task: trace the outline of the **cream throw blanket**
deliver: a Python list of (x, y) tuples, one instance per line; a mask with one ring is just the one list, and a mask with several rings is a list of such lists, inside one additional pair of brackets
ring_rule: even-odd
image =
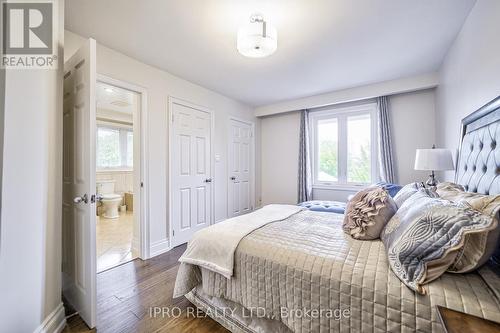
[(241, 239), (253, 231), (269, 223), (283, 220), (297, 213), (305, 208), (299, 206), (289, 205), (278, 205), (274, 204), (265, 206), (258, 210), (251, 213), (231, 218), (201, 230), (195, 233), (186, 250), (179, 260), (181, 262), (199, 266), (220, 274), (229, 279), (233, 275), (234, 253)]

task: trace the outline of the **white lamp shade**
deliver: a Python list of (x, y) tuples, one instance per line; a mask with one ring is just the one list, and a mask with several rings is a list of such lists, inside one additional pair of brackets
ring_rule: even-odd
[(265, 22), (252, 22), (239, 29), (237, 37), (237, 50), (243, 55), (248, 57), (259, 58), (268, 56), (274, 53), (277, 48), (277, 31), (273, 26)]
[(448, 170), (454, 170), (454, 165), (451, 151), (447, 149), (440, 149), (436, 148), (434, 149), (417, 149), (416, 152), (415, 165), (414, 169), (417, 170), (443, 171)]

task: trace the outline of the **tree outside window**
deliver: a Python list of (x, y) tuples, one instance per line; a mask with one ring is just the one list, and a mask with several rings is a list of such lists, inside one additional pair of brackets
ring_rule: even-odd
[(131, 129), (127, 128), (122, 128), (107, 126), (97, 126), (97, 139), (96, 160), (98, 169), (122, 168), (126, 168), (128, 169), (133, 167), (133, 133)]

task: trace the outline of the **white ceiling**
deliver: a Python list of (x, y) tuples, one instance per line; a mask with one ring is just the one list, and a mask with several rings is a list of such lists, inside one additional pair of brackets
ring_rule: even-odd
[(136, 94), (130, 91), (123, 89), (101, 82), (97, 82), (96, 89), (96, 100), (97, 108), (100, 109), (109, 110), (127, 114), (132, 115), (136, 107), (136, 101), (137, 99)]
[[(443, 58), (476, 0), (213, 0), (179, 0), (175, 1), (157, 0), (66, 0), (65, 28), (87, 37), (94, 37), (98, 42), (144, 62), (253, 106), (261, 105), (377, 82), (415, 75), (438, 70)], [(255, 12), (259, 12), (278, 29), (278, 49), (274, 55), (261, 59), (245, 58), (236, 51), (236, 34), (239, 26), (247, 22), (249, 15)]]

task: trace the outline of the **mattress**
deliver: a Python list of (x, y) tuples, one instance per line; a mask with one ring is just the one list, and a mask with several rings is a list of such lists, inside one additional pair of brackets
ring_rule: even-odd
[[(497, 296), (479, 273), (459, 274), (447, 273), (427, 286), (428, 295), (417, 294), (402, 284), (389, 268), (383, 244), (379, 241), (356, 241), (342, 231), (342, 215), (310, 211), (303, 211), (283, 221), (274, 222), (252, 232), (240, 242), (235, 253), (234, 274), (231, 280), (211, 271), (187, 264), (180, 265), (173, 296), (186, 295), (192, 299), (196, 298), (200, 307), (203, 299), (209, 299), (220, 305), (223, 301), (251, 310), (246, 313), (259, 318), (279, 322), (279, 326), (294, 332), (443, 332), (436, 310), (439, 305), (495, 321), (500, 322), (500, 306)], [(267, 331), (256, 324), (252, 328), (237, 318), (231, 318), (231, 312), (225, 311), (226, 319), (216, 318), (219, 322), (227, 319), (242, 324), (229, 327), (234, 332), (248, 331), (252, 332)], [(498, 276), (492, 275), (489, 279), (497, 280)]]

